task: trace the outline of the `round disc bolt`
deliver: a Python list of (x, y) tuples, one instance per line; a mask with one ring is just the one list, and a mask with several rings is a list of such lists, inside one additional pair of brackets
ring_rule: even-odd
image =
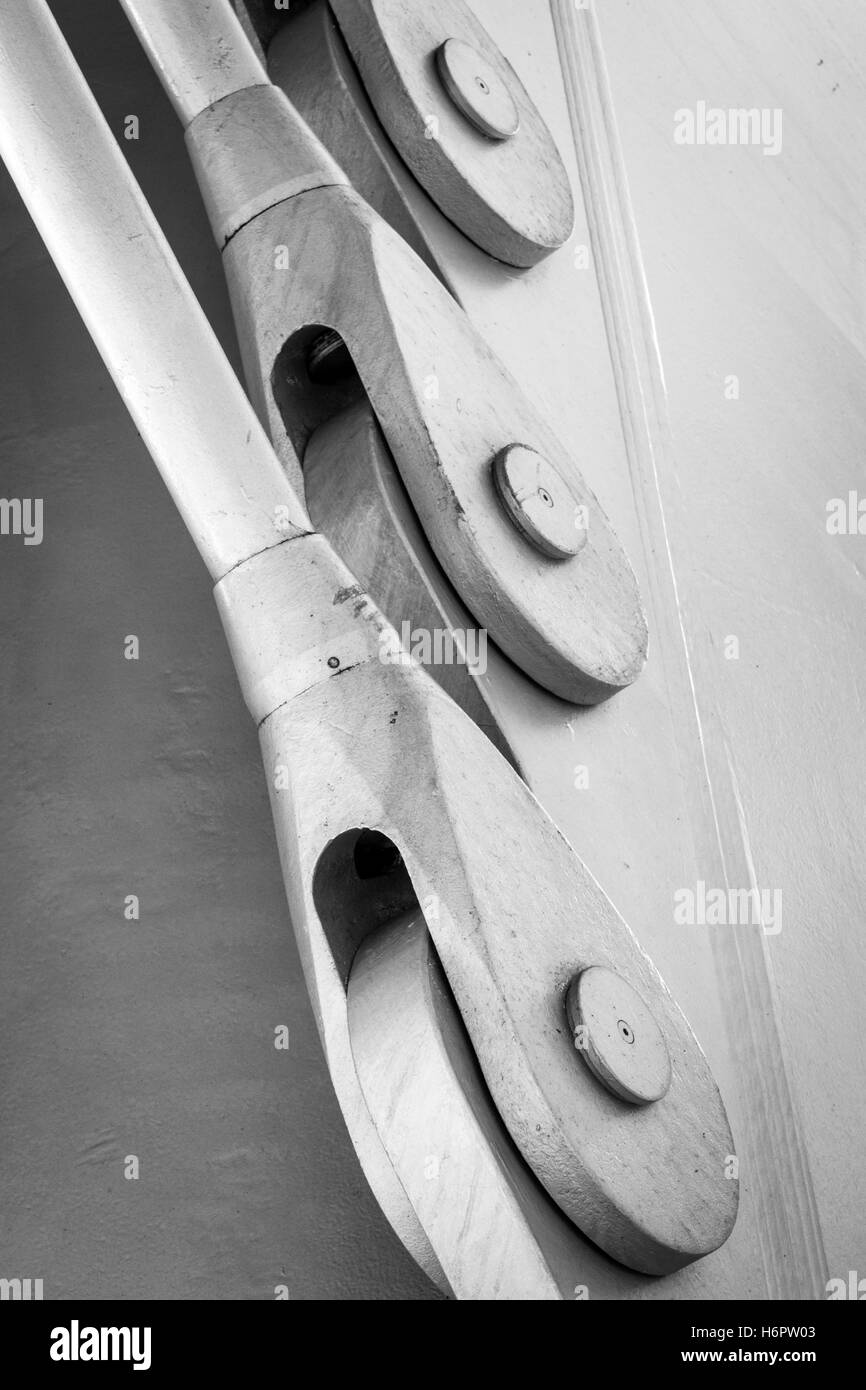
[(578, 554), (587, 541), (586, 508), (579, 504), (570, 487), (560, 473), (541, 455), (526, 446), (514, 444), (504, 449), (495, 457), (493, 468), (495, 484), (501, 500), (510, 518), (519, 531), (541, 552), (551, 558), (568, 559)]
[(643, 1000), (632, 987), (614, 972), (603, 967), (590, 967), (573, 980), (566, 995), (566, 1010), (577, 1048), (593, 1075), (616, 1096), (634, 1105), (646, 1105), (659, 1100), (667, 1093), (671, 1080), (670, 1058), (664, 1037)]
[(473, 126), (490, 139), (502, 141), (513, 137), (519, 129), (520, 123), (518, 110), (503, 80), (489, 62), (470, 45), (460, 40), (450, 38), (437, 51), (436, 57), (438, 70), (444, 86), (453, 103)]

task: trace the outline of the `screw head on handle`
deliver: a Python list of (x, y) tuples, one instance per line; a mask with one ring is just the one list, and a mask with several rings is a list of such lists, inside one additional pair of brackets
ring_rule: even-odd
[(585, 508), (578, 501), (567, 482), (552, 464), (534, 450), (524, 445), (512, 444), (499, 452), (494, 460), (493, 471), (497, 491), (510, 519), (523, 536), (548, 558), (567, 559), (576, 556), (586, 543)]
[(669, 1054), (663, 1034), (640, 995), (616, 973), (604, 967), (590, 967), (582, 972), (571, 982), (566, 995), (566, 1012), (578, 1052), (594, 1076), (617, 1097), (635, 1105), (646, 1105), (662, 1099), (669, 1089), (672, 1074)]
[(461, 40), (450, 38), (436, 52), (437, 68), (444, 87), (455, 106), (478, 131), (492, 140), (503, 141), (512, 137), (518, 132), (520, 125), (519, 112), (504, 82), (496, 70), (475, 48)]

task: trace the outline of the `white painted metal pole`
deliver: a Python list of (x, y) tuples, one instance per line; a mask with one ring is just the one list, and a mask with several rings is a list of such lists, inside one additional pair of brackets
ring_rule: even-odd
[[(312, 529), (304, 505), (290, 485), (268, 439), (110, 131), (44, 0), (0, 0), (0, 152), (211, 574), (217, 581), (247, 558)], [(239, 51), (252, 54), (245, 39)]]
[(202, 3), (192, 3), (188, 0), (121, 0), (122, 5), (154, 67), (185, 128), (205, 108), (237, 91), (255, 85), (270, 85), (270, 79), (230, 5), (222, 0), (206, 0)]

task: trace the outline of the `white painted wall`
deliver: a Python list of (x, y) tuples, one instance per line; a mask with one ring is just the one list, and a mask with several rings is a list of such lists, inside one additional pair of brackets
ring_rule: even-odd
[[(709, 639), (713, 654), (706, 665), (728, 737), (758, 881), (783, 892), (784, 928), (766, 941), (792, 1071), (797, 1087), (831, 1276), (866, 1267), (866, 1170), (863, 1163), (864, 995), (866, 991), (866, 893), (863, 864), (866, 746), (863, 727), (866, 536), (829, 536), (825, 526), (827, 500), (866, 490), (866, 398), (864, 394), (866, 201), (863, 119), (866, 102), (866, 14), (857, 0), (831, 0), (816, 7), (802, 0), (602, 0), (597, 4), (663, 359), (682, 503), (673, 541), (697, 644)], [(674, 113), (702, 100), (711, 106), (777, 108), (783, 111), (783, 148), (776, 158), (751, 147), (680, 147), (673, 141)], [(740, 379), (740, 400), (725, 399), (725, 379), (733, 373)], [(740, 660), (724, 660), (724, 638), (739, 637)]]

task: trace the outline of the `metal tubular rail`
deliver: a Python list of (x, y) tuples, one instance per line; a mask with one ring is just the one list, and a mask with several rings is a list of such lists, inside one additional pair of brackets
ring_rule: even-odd
[(44, 0), (2, 0), (0, 7), (0, 152), (213, 578), (218, 580), (250, 556), (312, 529), (303, 504), (281, 468), (270, 443), (110, 131)]
[[(218, 26), (210, 22), (210, 15), (197, 6), (184, 3), (162, 4), (132, 3), (120, 1), (185, 128), (202, 110), (237, 91), (256, 85), (270, 85), (270, 79), (233, 11), (228, 7), (220, 11)], [(189, 52), (197, 54), (200, 60), (193, 66), (188, 63)]]

